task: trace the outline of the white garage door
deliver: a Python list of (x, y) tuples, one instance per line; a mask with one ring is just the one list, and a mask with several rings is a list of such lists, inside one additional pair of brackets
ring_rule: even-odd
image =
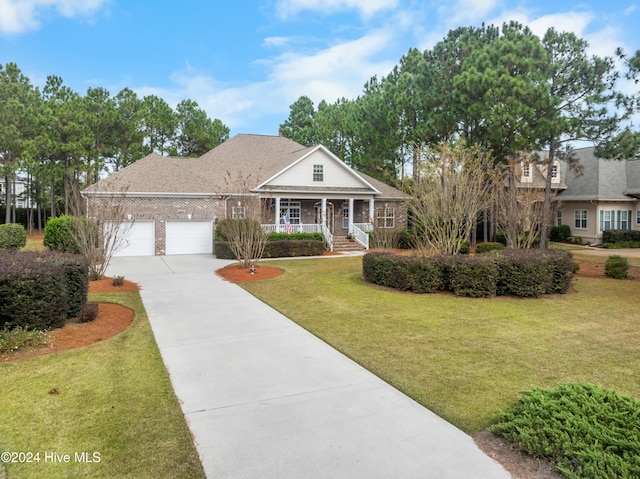
[(212, 224), (210, 220), (202, 221), (166, 221), (166, 255), (191, 254), (211, 254), (213, 249), (212, 246)]
[(114, 254), (114, 256), (147, 256), (155, 254), (155, 226), (153, 221), (135, 221), (132, 223), (122, 223), (121, 228), (128, 229), (125, 234), (123, 243)]

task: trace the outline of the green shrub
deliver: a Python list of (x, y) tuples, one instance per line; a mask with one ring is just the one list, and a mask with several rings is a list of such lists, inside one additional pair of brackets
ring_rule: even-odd
[(459, 254), (469, 254), (470, 252), (470, 242), (465, 240), (466, 241), (462, 241), (460, 245)]
[(492, 432), (514, 443), (534, 457), (552, 459), (558, 470), (571, 479), (585, 478), (604, 479), (640, 477), (640, 401), (597, 386), (573, 383), (559, 385), (555, 390), (547, 391), (536, 389), (525, 392), (518, 403), (501, 414), (497, 423), (490, 428)]
[(396, 233), (398, 234), (397, 241), (397, 249), (411, 249), (415, 247), (415, 240), (413, 231), (409, 230), (401, 230)]
[(272, 232), (267, 235), (267, 241), (280, 241), (284, 240), (289, 241), (307, 241), (311, 240), (322, 241), (325, 239), (321, 233), (282, 233)]
[(288, 240), (268, 241), (265, 246), (263, 257), (267, 258), (284, 257), (319, 256), (322, 256), (324, 249), (324, 242), (322, 239), (306, 240)]
[(640, 230), (617, 230), (605, 230), (603, 233), (603, 243), (616, 243), (629, 241), (632, 242), (640, 242)]
[(22, 248), (26, 245), (27, 234), (25, 228), (20, 224), (15, 224), (9, 223), (9, 224), (0, 224), (0, 250), (18, 250)]
[(628, 277), (628, 273), (629, 265), (627, 258), (622, 257), (618, 255), (609, 256), (605, 264), (605, 275), (617, 279), (624, 279)]
[(19, 326), (29, 329), (49, 329), (62, 326), (67, 319), (76, 316), (86, 301), (88, 289), (88, 265), (86, 259), (80, 255), (66, 254), (48, 251), (42, 252), (0, 252), (0, 327), (12, 327)]
[(31, 347), (37, 347), (46, 345), (46, 335), (43, 331), (26, 329), (19, 326), (11, 329), (5, 326), (3, 329), (0, 329), (0, 353), (7, 353), (16, 351), (22, 348)]
[(495, 242), (496, 242), (503, 244), (506, 248), (507, 241), (506, 232), (502, 231), (497, 231), (495, 235)]
[(123, 285), (125, 280), (125, 277), (123, 276), (114, 276), (112, 282), (113, 286), (118, 287)]
[(490, 297), (496, 295), (498, 271), (494, 258), (485, 255), (471, 256), (463, 256), (461, 255), (452, 262), (449, 279), (451, 289), (457, 296), (480, 297)]
[(550, 290), (553, 279), (552, 269), (548, 265), (548, 261), (538, 250), (524, 249), (506, 249), (498, 254), (496, 263), (498, 267), (497, 294), (502, 295), (521, 297), (539, 297)]
[(99, 305), (96, 303), (86, 303), (82, 308), (77, 317), (78, 323), (86, 323), (94, 321), (98, 317), (99, 309)]
[(69, 215), (52, 218), (48, 220), (44, 230), (44, 234), (43, 243), (45, 247), (55, 251), (73, 253), (79, 253), (80, 249), (77, 243), (74, 241), (72, 232), (75, 224), (75, 218)]
[(640, 242), (638, 241), (619, 241), (621, 242), (611, 243), (605, 243), (604, 242), (603, 247), (607, 249), (611, 249), (632, 248), (640, 248)]
[(550, 229), (549, 235), (549, 239), (554, 242), (563, 242), (567, 240), (567, 239), (571, 237), (571, 230), (569, 225), (560, 225), (554, 226)]
[(475, 251), (475, 253), (480, 254), (489, 252), (494, 251), (501, 250), (505, 249), (505, 247), (502, 243), (496, 242), (485, 242), (487, 243), (482, 243), (477, 245)]

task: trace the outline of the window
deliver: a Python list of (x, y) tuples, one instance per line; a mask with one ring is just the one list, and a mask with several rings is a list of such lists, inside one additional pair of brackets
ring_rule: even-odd
[(531, 164), (527, 162), (523, 162), (525, 163), (522, 163), (522, 181), (525, 182), (529, 182), (532, 180), (531, 169)]
[(239, 206), (233, 206), (232, 209), (232, 218), (235, 219), (242, 219), (246, 218), (246, 210), (245, 206), (241, 205), (237, 205)]
[(574, 224), (575, 228), (582, 229), (587, 229), (587, 210), (581, 209), (579, 210), (575, 210), (574, 214), (575, 216), (575, 222)]
[(342, 208), (342, 228), (344, 229), (348, 229), (349, 227), (349, 208), (348, 204), (344, 204)]
[(282, 220), (282, 222), (286, 224), (286, 216), (288, 213), (288, 219), (290, 224), (301, 224), (301, 203), (298, 201), (280, 201), (280, 217)]
[(395, 228), (395, 214), (393, 206), (384, 205), (384, 207), (380, 207), (376, 208), (376, 227), (381, 228)]
[(636, 225), (640, 225), (640, 210), (637, 210), (636, 213)]
[(631, 229), (631, 221), (632, 211), (628, 210), (621, 210), (623, 211), (618, 211), (618, 229), (629, 230)]
[(323, 165), (313, 165), (313, 181), (316, 182), (323, 182), (324, 180), (324, 176)]
[(615, 229), (615, 210), (600, 210), (600, 227), (601, 231), (612, 230), (610, 229)]
[(550, 173), (552, 181), (552, 182), (556, 182), (556, 183), (560, 181), (559, 169), (559, 165), (557, 162), (553, 162), (555, 163), (551, 166)]
[(555, 225), (557, 226), (561, 226), (563, 223), (563, 214), (562, 210), (557, 210), (556, 215), (556, 221)]

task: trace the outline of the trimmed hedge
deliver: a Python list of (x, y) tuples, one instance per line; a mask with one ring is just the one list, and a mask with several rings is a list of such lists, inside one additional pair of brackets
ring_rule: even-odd
[(280, 233), (272, 232), (267, 235), (267, 241), (288, 241), (292, 240), (299, 241), (310, 241), (308, 240), (324, 241), (323, 233)]
[(0, 328), (20, 326), (24, 328), (45, 330), (62, 326), (68, 319), (77, 315), (86, 302), (88, 289), (88, 265), (83, 256), (48, 252), (0, 252)]
[(549, 236), (550, 241), (557, 242), (563, 242), (572, 236), (570, 226), (568, 225), (557, 225), (559, 226), (554, 226), (550, 229)]
[(635, 242), (640, 242), (640, 231), (636, 230), (605, 230), (603, 233), (603, 243)]
[(10, 224), (0, 224), (0, 250), (18, 250), (22, 248), (26, 245), (27, 234), (25, 228), (20, 224), (8, 223)]
[(502, 243), (496, 242), (485, 242), (487, 243), (482, 243), (477, 245), (475, 249), (475, 253), (478, 254), (485, 253), (493, 251), (501, 250), (505, 249), (505, 247)]
[(546, 391), (537, 388), (523, 393), (522, 397), (517, 404), (502, 413), (497, 423), (489, 428), (492, 432), (514, 443), (535, 458), (551, 459), (559, 471), (567, 477), (573, 479), (583, 478), (600, 479), (640, 477), (640, 401), (594, 385), (572, 383), (559, 385), (555, 390)]
[(503, 250), (492, 254), (440, 256), (428, 258), (402, 256), (387, 252), (368, 253), (363, 258), (363, 276), (366, 281), (400, 290), (421, 293), (441, 291), (451, 291), (460, 296), (477, 297), (489, 297), (497, 295), (508, 295), (522, 297), (538, 297), (544, 294), (566, 293), (570, 287), (573, 274), (573, 262), (571, 253), (567, 251), (551, 250)]
[[(279, 240), (275, 241), (267, 241), (262, 258), (294, 257), (311, 256), (321, 256), (324, 251), (324, 240)], [(222, 241), (215, 241), (215, 256), (220, 259), (230, 259), (234, 260), (237, 259), (229, 246), (228, 242)]]
[(605, 275), (612, 278), (617, 279), (624, 279), (628, 277), (628, 273), (629, 265), (627, 258), (623, 257), (619, 255), (612, 255), (607, 258), (605, 265)]

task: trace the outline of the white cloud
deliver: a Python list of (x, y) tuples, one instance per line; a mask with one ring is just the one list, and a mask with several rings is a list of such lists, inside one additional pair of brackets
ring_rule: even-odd
[(0, 33), (11, 34), (18, 34), (27, 31), (37, 29), (40, 25), (40, 19), (43, 13), (52, 10), (67, 18), (72, 18), (78, 16), (91, 15), (111, 0), (0, 0)]
[(399, 0), (278, 0), (276, 7), (277, 12), (279, 16), (284, 18), (292, 16), (303, 11), (313, 11), (328, 14), (346, 10), (358, 10), (362, 16), (369, 17), (378, 12), (395, 8), (398, 4)]

